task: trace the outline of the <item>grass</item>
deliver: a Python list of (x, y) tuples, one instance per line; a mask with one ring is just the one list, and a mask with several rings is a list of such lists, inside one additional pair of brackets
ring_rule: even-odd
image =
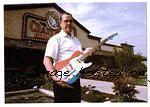
[(138, 77), (140, 78), (135, 78), (135, 83), (136, 85), (147, 86), (147, 78), (145, 77)]

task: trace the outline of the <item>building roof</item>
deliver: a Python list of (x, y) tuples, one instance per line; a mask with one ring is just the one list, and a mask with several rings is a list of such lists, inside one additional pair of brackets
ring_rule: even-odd
[(121, 43), (122, 46), (126, 46), (133, 47), (135, 46), (125, 43)]
[[(29, 9), (38, 8), (53, 7), (57, 9), (61, 12), (62, 12), (62, 13), (67, 11), (64, 10), (55, 3), (39, 3), (41, 4), (37, 3), (39, 4), (10, 4), (4, 5), (4, 10), (16, 10), (20, 9), (18, 10), (23, 9)], [(73, 18), (74, 19), (74, 23), (77, 25), (83, 30), (89, 34), (90, 33), (91, 33), (89, 30), (82, 25), (75, 19)]]

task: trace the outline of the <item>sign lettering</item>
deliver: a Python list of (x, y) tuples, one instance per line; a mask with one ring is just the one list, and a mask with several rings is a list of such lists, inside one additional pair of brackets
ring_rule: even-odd
[(58, 32), (59, 32), (59, 29), (53, 30), (55, 29), (53, 29), (48, 26), (47, 21), (45, 17), (38, 16), (30, 13), (26, 13), (24, 16), (23, 31), (22, 38), (25, 39), (40, 41), (47, 42), (48, 39), (52, 36)]

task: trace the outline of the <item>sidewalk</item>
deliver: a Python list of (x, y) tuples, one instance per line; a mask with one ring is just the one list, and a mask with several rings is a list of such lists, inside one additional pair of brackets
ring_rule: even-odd
[[(80, 79), (82, 88), (84, 86), (92, 85), (90, 86), (96, 86), (95, 89), (95, 90), (99, 90), (98, 91), (110, 94), (113, 94), (114, 96), (113, 88), (112, 90), (113, 84), (112, 82), (100, 81), (96, 80), (84, 79)], [(136, 84), (136, 88), (139, 93), (140, 94), (136, 94), (136, 98), (140, 100), (148, 101), (148, 90), (146, 86), (137, 86)]]

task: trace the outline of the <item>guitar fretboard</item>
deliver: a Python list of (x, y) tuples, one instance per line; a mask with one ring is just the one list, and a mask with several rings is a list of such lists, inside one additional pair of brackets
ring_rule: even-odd
[[(114, 33), (114, 34), (101, 41), (100, 43), (91, 49), (92, 50), (82, 55), (79, 59), (80, 61), (84, 61), (84, 59), (85, 59), (92, 53), (99, 49), (100, 46), (101, 48), (101, 44), (102, 45), (106, 42), (111, 39), (115, 36), (119, 34), (118, 33)], [(91, 53), (91, 51), (92, 51), (92, 52)]]

